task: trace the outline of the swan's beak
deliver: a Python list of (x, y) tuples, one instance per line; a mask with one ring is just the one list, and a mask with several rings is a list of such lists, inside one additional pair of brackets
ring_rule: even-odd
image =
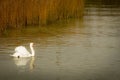
[(31, 46), (36, 46), (34, 44)]

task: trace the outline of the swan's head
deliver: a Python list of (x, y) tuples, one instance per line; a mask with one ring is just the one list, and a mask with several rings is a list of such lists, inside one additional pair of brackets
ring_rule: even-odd
[(33, 43), (31, 41), (30, 46), (33, 46)]

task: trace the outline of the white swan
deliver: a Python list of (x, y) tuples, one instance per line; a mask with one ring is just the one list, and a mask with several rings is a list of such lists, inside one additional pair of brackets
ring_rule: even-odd
[(33, 48), (33, 43), (30, 43), (30, 46), (31, 52), (30, 54), (28, 50), (27, 52), (27, 49), (23, 46), (19, 46), (15, 48), (15, 53), (12, 55), (11, 56), (20, 58), (18, 57), (30, 57), (35, 56), (35, 52)]

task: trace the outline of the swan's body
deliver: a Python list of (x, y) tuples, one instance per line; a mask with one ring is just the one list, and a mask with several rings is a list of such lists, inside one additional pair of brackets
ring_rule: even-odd
[(28, 50), (27, 52), (27, 49), (23, 46), (19, 46), (15, 48), (15, 53), (12, 55), (10, 56), (17, 57), (30, 57), (35, 56), (35, 52), (33, 48), (33, 43), (30, 43), (30, 46), (31, 52), (30, 54)]

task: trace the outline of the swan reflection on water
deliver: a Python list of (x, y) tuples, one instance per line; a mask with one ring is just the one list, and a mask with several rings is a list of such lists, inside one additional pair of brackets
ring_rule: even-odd
[[(15, 63), (18, 68), (23, 68), (19, 70), (26, 70), (26, 68), (30, 69), (28, 70), (33, 70), (34, 69), (34, 65), (35, 57), (23, 58), (16, 58), (14, 57), (13, 59)], [(28, 68), (28, 67), (29, 67), (30, 68)]]

